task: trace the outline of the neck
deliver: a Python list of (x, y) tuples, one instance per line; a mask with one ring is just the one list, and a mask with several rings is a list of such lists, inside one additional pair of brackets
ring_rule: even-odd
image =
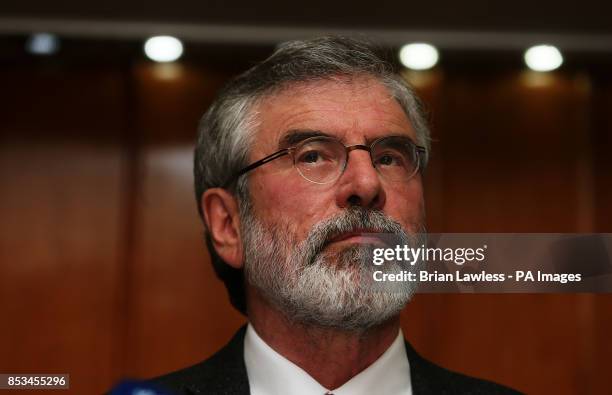
[(248, 311), (249, 321), (259, 336), (274, 350), (304, 370), (325, 388), (334, 389), (339, 387), (372, 364), (387, 350), (397, 336), (399, 329), (399, 315), (379, 325), (365, 330), (353, 331), (303, 324), (292, 321), (264, 299), (257, 290), (248, 286)]

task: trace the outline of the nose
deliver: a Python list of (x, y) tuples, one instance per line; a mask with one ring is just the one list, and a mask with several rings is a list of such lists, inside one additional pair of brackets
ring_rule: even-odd
[(382, 209), (385, 202), (385, 193), (378, 172), (374, 167), (369, 152), (361, 149), (356, 149), (349, 152), (345, 170), (338, 182), (338, 187), (336, 199), (338, 207), (345, 208), (352, 206), (358, 206), (371, 209)]

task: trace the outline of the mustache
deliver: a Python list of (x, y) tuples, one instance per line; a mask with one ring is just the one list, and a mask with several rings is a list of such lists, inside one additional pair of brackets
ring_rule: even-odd
[(311, 230), (303, 243), (304, 259), (303, 261), (309, 265), (313, 263), (316, 258), (333, 239), (341, 234), (353, 232), (360, 233), (382, 233), (391, 235), (395, 243), (400, 244), (409, 244), (410, 237), (400, 224), (386, 215), (381, 211), (377, 210), (365, 209), (361, 207), (351, 207), (336, 216), (317, 223)]

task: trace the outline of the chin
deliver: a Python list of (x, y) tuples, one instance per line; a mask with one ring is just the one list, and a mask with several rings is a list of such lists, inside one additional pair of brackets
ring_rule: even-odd
[(356, 245), (343, 249), (340, 255), (336, 255), (334, 260), (328, 261), (329, 254), (319, 258), (299, 273), (298, 278), (287, 287), (271, 296), (275, 303), (290, 320), (303, 324), (351, 331), (368, 329), (381, 324), (398, 315), (414, 293), (414, 286), (410, 283), (402, 284), (393, 289), (378, 288), (372, 281), (372, 265), (368, 264), (364, 255), (368, 251), (362, 246)]

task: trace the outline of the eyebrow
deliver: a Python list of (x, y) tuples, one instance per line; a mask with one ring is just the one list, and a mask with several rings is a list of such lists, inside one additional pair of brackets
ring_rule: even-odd
[[(321, 137), (321, 136), (334, 138), (342, 142), (342, 139), (338, 139), (337, 137), (319, 130), (301, 129), (291, 129), (284, 134), (279, 141), (279, 149), (283, 149), (287, 148), (292, 147), (298, 144), (302, 141), (314, 137)], [(392, 136), (405, 137), (415, 144), (413, 139), (410, 136), (399, 133), (390, 133), (387, 135), (382, 137), (390, 137)], [(366, 145), (370, 145), (374, 141), (381, 137), (377, 137), (375, 138), (368, 138), (366, 141)]]
[(293, 129), (288, 131), (283, 135), (279, 141), (279, 149), (287, 148), (292, 147), (296, 145), (302, 141), (308, 139), (308, 138), (325, 136), (326, 137), (334, 137), (329, 134), (318, 130), (302, 129)]

